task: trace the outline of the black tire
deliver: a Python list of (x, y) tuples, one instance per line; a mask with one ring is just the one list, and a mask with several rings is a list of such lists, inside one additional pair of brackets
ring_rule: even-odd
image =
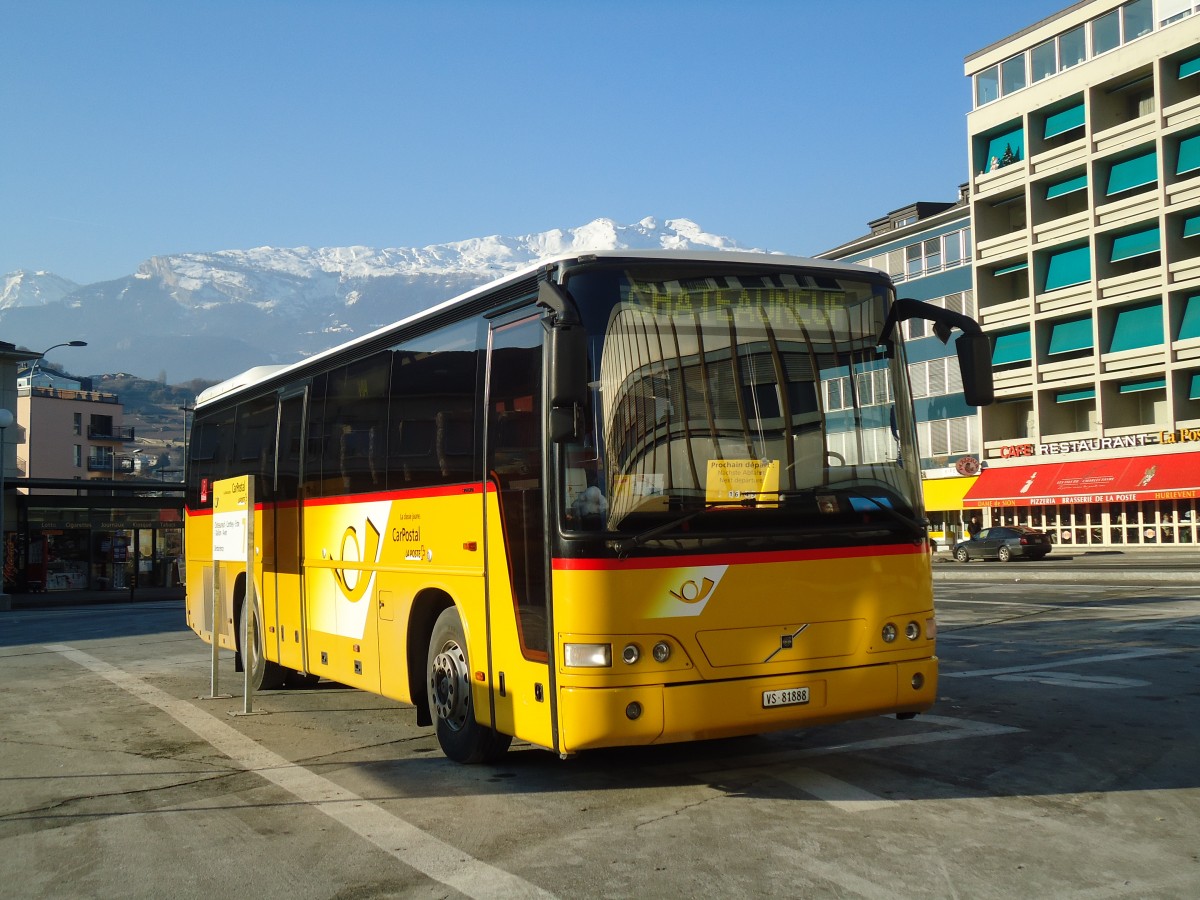
[(969, 553), (965, 547), (957, 547), (954, 552), (955, 559), (960, 562), (965, 563), (969, 561)]
[(448, 758), (464, 764), (476, 764), (497, 760), (507, 752), (512, 738), (476, 721), (471, 695), (471, 673), (463, 627), (456, 609), (450, 606), (439, 615), (431, 635), (426, 664), (429, 709), (434, 718), (439, 745)]
[[(259, 612), (253, 603), (244, 602), (239, 612), (237, 627), (237, 644), (242, 666), (249, 665), (251, 683), (255, 691), (277, 689), (283, 686), (289, 670), (278, 664), (265, 659), (263, 653), (262, 632)], [(242, 646), (247, 616), (249, 616), (250, 634), (250, 652), (247, 657)]]
[(1013, 558), (1010, 550), (1007, 546), (1000, 546), (997, 551), (998, 561), (1007, 563)]

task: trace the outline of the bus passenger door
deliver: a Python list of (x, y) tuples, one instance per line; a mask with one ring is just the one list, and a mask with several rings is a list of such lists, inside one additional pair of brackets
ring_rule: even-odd
[(486, 477), (485, 534), (487, 553), (488, 631), (494, 725), (498, 730), (548, 748), (555, 748), (553, 687), (550, 679), (548, 593), (546, 579), (548, 547), (544, 527), (544, 485), (541, 405), (543, 328), (537, 315), (500, 324), (494, 322), (489, 332), (485, 440)]
[(300, 493), (302, 481), (303, 440), (306, 390), (280, 397), (276, 452), (276, 485), (274, 509), (275, 547), (275, 577), (276, 615), (275, 626), (280, 664), (299, 671), (307, 671), (305, 656), (303, 586), (301, 571), (302, 546)]

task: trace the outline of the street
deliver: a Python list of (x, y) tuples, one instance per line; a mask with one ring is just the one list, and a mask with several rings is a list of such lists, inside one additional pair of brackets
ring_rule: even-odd
[(260, 694), (246, 717), (230, 655), (222, 654), (221, 687), (235, 697), (209, 701), (209, 648), (183, 626), (180, 603), (163, 602), (0, 613), (0, 720), (3, 724), (0, 875), (24, 897), (202, 897), (228, 892), (265, 897), (875, 897), (1191, 897), (1200, 893), (1200, 775), (1195, 762), (1200, 739), (1200, 596), (1189, 585), (1023, 584), (954, 581), (949, 573), (936, 583), (942, 667), (938, 707), (911, 722), (885, 718), (744, 739), (587, 754), (567, 760), (520, 743), (495, 767), (463, 767), (443, 759), (430, 729), (416, 727), (413, 709), (337, 685)]

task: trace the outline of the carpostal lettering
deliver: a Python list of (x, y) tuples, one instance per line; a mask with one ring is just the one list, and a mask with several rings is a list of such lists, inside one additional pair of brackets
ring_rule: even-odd
[(419, 543), (421, 539), (421, 528), (418, 526), (414, 528), (393, 528), (391, 534), (392, 542), (415, 543)]

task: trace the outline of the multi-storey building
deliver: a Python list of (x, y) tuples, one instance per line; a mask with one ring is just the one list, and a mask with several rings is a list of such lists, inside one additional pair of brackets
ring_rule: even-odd
[[(933, 336), (927, 321), (913, 318), (904, 324), (910, 382), (914, 399), (927, 513), (935, 540), (946, 541), (961, 533), (965, 491), (974, 483), (979, 466), (980, 441), (976, 410), (965, 403), (957, 360), (952, 343), (948, 346)], [(967, 189), (964, 184), (955, 203), (917, 202), (868, 223), (869, 233), (823, 253), (823, 257), (871, 266), (890, 273), (899, 294), (974, 316), (975, 308), (972, 286), (972, 243)]]
[(1195, 545), (1200, 497), (1200, 12), (1192, 0), (1085, 0), (967, 57), (964, 72), (972, 79), (974, 106), (968, 117), (973, 270), (978, 319), (993, 339), (997, 403), (981, 411), (983, 471), (964, 499), (993, 523), (1022, 523), (1050, 530), (1061, 545)]
[(123, 446), (134, 439), (133, 429), (122, 424), (123, 408), (117, 395), (91, 390), (91, 384), (72, 379), (42, 367), (18, 379), (17, 418), (26, 428), (24, 451), (17, 461), (19, 476), (32, 478), (107, 479), (132, 471), (132, 460), (119, 454)]

